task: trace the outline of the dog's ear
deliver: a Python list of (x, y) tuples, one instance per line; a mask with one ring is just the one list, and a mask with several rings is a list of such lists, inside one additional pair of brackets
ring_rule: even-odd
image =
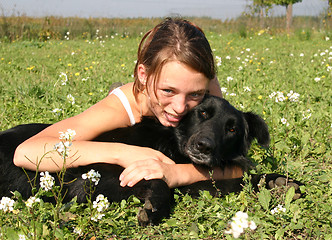
[(264, 147), (268, 147), (268, 146), (270, 142), (270, 136), (267, 124), (265, 122), (261, 117), (251, 112), (245, 112), (244, 115), (246, 121), (248, 125), (248, 137), (250, 142), (255, 138), (256, 138), (259, 144)]

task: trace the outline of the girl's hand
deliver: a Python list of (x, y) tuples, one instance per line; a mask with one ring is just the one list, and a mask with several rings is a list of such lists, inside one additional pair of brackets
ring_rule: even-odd
[(122, 187), (127, 186), (131, 187), (143, 179), (147, 180), (156, 179), (162, 179), (167, 183), (170, 188), (178, 186), (178, 179), (181, 175), (177, 171), (176, 164), (172, 161), (173, 162), (167, 161), (162, 161), (154, 159), (143, 160), (134, 162), (127, 167), (120, 176), (120, 184)]

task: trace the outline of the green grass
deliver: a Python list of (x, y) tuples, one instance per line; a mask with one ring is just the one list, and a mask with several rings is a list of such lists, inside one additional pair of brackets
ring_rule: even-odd
[[(220, 33), (206, 32), (216, 56), (221, 58), (221, 64), (218, 68), (218, 78), (222, 87), (227, 88), (225, 98), (242, 111), (252, 111), (262, 116), (269, 126), (272, 140), (270, 150), (263, 150), (254, 144), (249, 154), (258, 167), (252, 172), (265, 173), (276, 172), (290, 176), (305, 183), (305, 197), (290, 203), (286, 202), (286, 193), (278, 191), (264, 192), (268, 197), (256, 193), (248, 186), (239, 194), (231, 194), (223, 199), (213, 198), (204, 192), (198, 200), (177, 193), (175, 206), (171, 216), (158, 226), (142, 228), (137, 225), (136, 214), (140, 205), (135, 198), (111, 205), (104, 218), (98, 222), (85, 225), (84, 238), (89, 239), (94, 236), (100, 239), (190, 239), (232, 239), (224, 233), (228, 223), (237, 211), (245, 211), (257, 225), (256, 231), (248, 231), (240, 237), (247, 239), (331, 239), (332, 186), (331, 181), (331, 137), (332, 55), (332, 41), (326, 41), (324, 33), (311, 32), (309, 37), (303, 37), (301, 32), (291, 36), (282, 35), (274, 36), (267, 33), (250, 33), (245, 39), (234, 33)], [(133, 81), (132, 77), (136, 52), (140, 37), (127, 37), (121, 33), (99, 39), (37, 42), (19, 41), (11, 43), (0, 42), (0, 131), (19, 124), (35, 122), (52, 123), (79, 113), (106, 96), (110, 85), (116, 81), (126, 82)], [(17, 234), (25, 231), (36, 232), (36, 239), (54, 239), (54, 233), (58, 239), (76, 239), (72, 228), (83, 226), (87, 214), (85, 209), (76, 204), (66, 209), (61, 209), (61, 223), (56, 233), (52, 232), (53, 216), (47, 203), (40, 204), (33, 213), (28, 211), (22, 203), (15, 206), (20, 210), (13, 213), (4, 213), (0, 210), (0, 232), (11, 239), (18, 239)], [(274, 92), (282, 92), (285, 97), (291, 90), (299, 94), (298, 101), (293, 103), (289, 98), (279, 103), (269, 96)], [(279, 215), (272, 215), (270, 210), (280, 203), (287, 207), (287, 211)], [(68, 77), (67, 85), (62, 85), (60, 76), (63, 71)], [(66, 97), (70, 94), (75, 98), (75, 104), (71, 104)], [(55, 108), (62, 109), (58, 114), (52, 112)], [(282, 118), (287, 120), (286, 125), (281, 122)]]

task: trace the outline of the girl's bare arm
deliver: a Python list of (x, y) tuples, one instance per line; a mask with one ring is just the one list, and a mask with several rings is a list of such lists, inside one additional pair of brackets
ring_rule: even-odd
[(95, 142), (90, 141), (102, 132), (121, 127), (129, 126), (129, 118), (116, 96), (111, 95), (77, 116), (61, 121), (47, 128), (24, 142), (17, 147), (14, 157), (14, 164), (20, 167), (36, 171), (38, 163), (40, 171), (57, 171), (62, 169), (64, 162), (58, 153), (53, 150), (55, 144), (59, 142), (59, 132), (64, 132), (68, 129), (76, 130), (76, 135), (70, 150), (69, 156), (66, 160), (65, 167), (74, 167), (96, 163), (106, 163), (117, 164), (127, 168), (133, 161), (152, 159), (172, 163), (174, 162), (159, 152), (152, 149), (139, 147), (118, 143), (111, 143)]

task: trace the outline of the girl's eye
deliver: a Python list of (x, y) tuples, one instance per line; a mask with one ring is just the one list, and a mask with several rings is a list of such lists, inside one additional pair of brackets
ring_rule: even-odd
[(204, 93), (191, 93), (190, 96), (192, 99), (202, 99), (204, 97)]
[(170, 89), (163, 89), (162, 91), (166, 94), (170, 94), (174, 92)]

